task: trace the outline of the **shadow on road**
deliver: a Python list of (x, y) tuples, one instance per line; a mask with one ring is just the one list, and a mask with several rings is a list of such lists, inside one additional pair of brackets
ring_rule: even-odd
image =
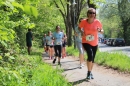
[(76, 68), (64, 69), (62, 70), (67, 71), (77, 69), (79, 69), (79, 67), (76, 67)]
[(65, 63), (74, 62), (78, 61), (80, 60), (76, 60), (72, 61), (67, 61), (61, 63)]
[(70, 82), (69, 83), (73, 85), (76, 85), (86, 81), (86, 82), (90, 82), (86, 79), (87, 78), (79, 80), (78, 81)]

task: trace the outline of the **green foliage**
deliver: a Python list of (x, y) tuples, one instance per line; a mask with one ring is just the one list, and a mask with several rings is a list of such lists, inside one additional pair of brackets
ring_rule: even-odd
[(34, 35), (34, 37), (36, 37), (39, 43), (40, 46), (42, 42), (43, 33), (44, 35), (46, 32), (46, 35), (48, 31), (50, 31), (54, 32), (55, 30), (56, 25), (60, 25), (62, 27), (60, 28), (65, 30), (65, 28), (64, 24), (63, 19), (60, 13), (56, 8), (53, 3), (52, 0), (40, 0), (37, 5), (37, 7), (39, 14), (37, 18), (37, 19), (32, 16), (31, 16), (30, 20), (35, 23), (36, 27), (36, 28), (33, 29)]
[[(0, 1), (0, 46), (0, 74), (0, 85), (3, 86), (29, 86), (27, 85), (33, 86), (35, 83), (35, 85), (38, 83), (42, 85), (43, 84), (42, 80), (43, 78), (39, 76), (40, 78), (38, 79), (40, 80), (35, 80), (36, 75), (38, 75), (38, 73), (44, 77), (46, 81), (45, 84), (47, 83), (50, 85), (48, 81), (51, 79), (43, 76), (49, 76), (44, 74), (47, 74), (42, 72), (45, 72), (43, 71), (42, 70), (47, 70), (52, 73), (53, 74), (49, 77), (53, 76), (52, 83), (50, 84), (55, 84), (52, 86), (62, 86), (60, 85), (66, 86), (70, 86), (64, 78), (60, 75), (61, 71), (57, 70), (54, 70), (50, 67), (51, 70), (48, 70), (48, 68), (48, 66), (44, 64), (41, 59), (41, 52), (35, 53), (31, 57), (27, 55), (19, 55), (22, 51), (22, 54), (26, 54), (28, 52), (26, 51), (25, 50), (25, 35), (27, 31), (28, 28), (32, 28), (36, 38), (33, 43), (33, 45), (38, 47), (39, 37), (40, 33), (41, 35), (43, 31), (40, 26), (39, 28), (39, 23), (38, 21), (42, 18), (41, 17), (45, 19), (47, 21), (46, 25), (42, 28), (46, 28), (51, 30), (55, 28), (55, 25), (59, 22), (61, 22), (61, 17), (56, 15), (59, 13), (55, 12), (54, 13), (54, 15), (51, 14), (49, 10), (53, 11), (54, 10), (56, 10), (52, 7), (48, 8), (47, 6), (42, 12), (44, 13), (44, 11), (47, 12), (43, 15), (45, 16), (49, 19), (46, 19), (42, 16), (42, 13), (40, 16), (38, 14), (37, 8), (35, 7), (39, 6), (37, 0), (16, 0), (16, 2), (13, 0), (4, 1), (4, 0)], [(44, 67), (42, 68), (40, 73), (36, 70), (40, 70), (39, 66), (40, 67)], [(50, 13), (48, 14), (53, 16), (49, 17), (45, 14), (48, 13)], [(61, 82), (55, 82), (54, 79), (57, 79), (57, 81), (63, 81)], [(62, 23), (59, 25), (63, 25), (65, 23)], [(37, 19), (35, 19), (38, 18), (39, 16), (39, 18), (39, 20)], [(58, 22), (57, 22), (54, 21), (58, 20)], [(41, 80), (41, 83), (38, 81)], [(41, 7), (39, 8), (43, 8), (45, 7)], [(41, 11), (40, 9), (39, 13)], [(56, 16), (55, 17), (55, 18), (52, 17)], [(47, 66), (47, 67), (45, 67), (43, 66)], [(46, 9), (47, 7), (47, 11)], [(20, 49), (21, 47), (21, 51)]]
[[(22, 78), (24, 78), (20, 76), (20, 72), (16, 73), (17, 72), (14, 72), (15, 67), (14, 64), (16, 64), (17, 60), (18, 53), (20, 53), (20, 47), (22, 47), (24, 49), (22, 46), (25, 46), (25, 38), (26, 28), (34, 28), (35, 26), (35, 24), (34, 23), (30, 23), (30, 19), (25, 13), (23, 9), (23, 5), (16, 2), (13, 1), (15, 0), (10, 0), (6, 1), (2, 1), (2, 3), (0, 3), (0, 65), (2, 74), (0, 78), (1, 78), (0, 85), (9, 86), (24, 86), (22, 85), (24, 82)], [(35, 12), (37, 10), (33, 7), (33, 10), (31, 11)], [(35, 14), (35, 18), (37, 15), (38, 14)], [(22, 50), (21, 50), (22, 52), (24, 51)], [(35, 11), (33, 11), (34, 9)], [(17, 73), (17, 77), (16, 75)], [(26, 84), (24, 85), (26, 86)]]
[(0, 81), (0, 85), (3, 86), (19, 86), (17, 85), (22, 86), (24, 86), (22, 85), (27, 86), (27, 84), (22, 81), (25, 80), (21, 77), (19, 72), (11, 70), (7, 68), (4, 68), (0, 67), (0, 74), (1, 72), (0, 76), (1, 80)]
[(118, 13), (119, 13), (117, 4), (116, 3), (116, 2), (107, 1), (107, 3), (102, 5), (100, 8), (102, 8), (100, 10), (99, 17), (103, 25), (103, 28), (105, 32), (104, 33), (105, 36), (109, 38), (115, 38), (118, 37), (116, 38), (121, 37), (122, 39), (123, 36), (121, 23), (122, 23), (120, 19), (120, 17)]
[(34, 15), (37, 19), (38, 13), (38, 12), (36, 8), (32, 6), (28, 5), (24, 5), (24, 11), (28, 14), (33, 14), (33, 17)]
[(24, 8), (23, 5), (20, 4), (16, 2), (12, 2), (12, 5), (15, 7), (21, 8), (24, 12)]
[(100, 12), (99, 17), (100, 15), (100, 20), (102, 20), (103, 26), (103, 28), (105, 32), (105, 36), (109, 38), (113, 37), (114, 38), (124, 38), (126, 43), (126, 45), (130, 45), (130, 41), (128, 36), (129, 36), (130, 21), (129, 17), (130, 17), (129, 13), (130, 13), (129, 7), (130, 9), (130, 2), (127, 1), (129, 0), (106, 0), (106, 3), (102, 4), (100, 8)]
[(126, 35), (125, 39), (127, 40), (126, 43), (128, 45), (130, 45), (130, 34), (129, 36), (130, 32), (130, 26), (129, 26), (125, 33)]
[[(0, 54), (3, 60), (6, 61), (10, 61), (8, 62), (12, 61), (10, 59), (14, 56), (15, 56), (17, 52), (19, 52), (17, 48), (18, 47), (17, 43), (14, 42), (16, 41), (14, 41), (16, 33), (15, 32), (12, 28), (13, 27), (14, 27), (15, 22), (13, 22), (9, 21), (9, 19), (8, 15), (11, 14), (7, 12), (6, 14), (3, 10), (0, 10), (1, 11), (0, 14), (0, 34), (1, 32), (0, 37)], [(18, 51), (15, 51), (16, 50)]]
[(129, 36), (129, 32), (126, 31), (130, 31), (129, 28), (130, 30), (130, 18), (129, 20), (130, 16), (129, 13), (130, 13), (130, 9), (129, 11), (130, 6), (130, 2), (127, 0), (120, 0), (122, 1), (118, 2), (118, 5), (119, 15), (121, 19), (122, 23), (123, 30), (123, 34), (126, 44), (126, 45), (130, 45), (130, 42), (128, 36)]
[[(34, 51), (33, 53), (32, 51), (32, 55), (26, 55), (27, 53), (23, 55), (21, 54), (15, 59), (14, 63), (7, 63), (3, 64), (4, 66), (5, 67), (0, 67), (0, 86), (62, 86), (60, 85), (65, 86), (71, 86), (73, 85), (69, 84), (61, 74), (63, 72), (57, 68), (58, 69), (54, 69), (50, 66), (44, 63), (41, 56), (43, 55), (41, 55), (42, 53), (42, 49), (40, 49), (33, 47)], [(1, 63), (1, 59), (0, 61)]]

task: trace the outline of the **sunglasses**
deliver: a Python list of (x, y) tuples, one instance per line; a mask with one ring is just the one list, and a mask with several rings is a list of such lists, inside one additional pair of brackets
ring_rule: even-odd
[(93, 12), (87, 12), (90, 14), (96, 14)]

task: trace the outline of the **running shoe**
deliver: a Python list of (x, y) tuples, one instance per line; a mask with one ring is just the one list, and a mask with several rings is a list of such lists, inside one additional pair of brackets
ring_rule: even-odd
[(87, 75), (86, 79), (90, 80), (91, 79), (91, 75), (89, 71), (87, 74)]
[(88, 71), (86, 79), (91, 80), (89, 79), (94, 79), (93, 75), (90, 71), (89, 73)]
[(84, 64), (80, 64), (80, 67), (78, 68), (82, 69), (84, 66)]
[(91, 77), (91, 79), (94, 79), (93, 75), (94, 74), (90, 73)]
[(58, 61), (58, 65), (61, 65), (60, 61), (59, 63)]
[(56, 59), (54, 59), (53, 62), (54, 65), (56, 60)]

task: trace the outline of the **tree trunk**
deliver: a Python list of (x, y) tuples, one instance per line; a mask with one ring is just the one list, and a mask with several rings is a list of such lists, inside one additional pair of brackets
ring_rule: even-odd
[[(68, 40), (67, 38), (68, 47), (69, 46), (73, 45), (72, 44), (72, 37), (71, 39), (72, 33), (72, 29), (71, 18), (70, 14), (71, 16), (71, 12), (69, 4), (67, 4), (67, 18), (65, 24), (66, 22), (65, 26), (66, 24), (66, 32)], [(71, 2), (69, 0), (66, 1)]]

